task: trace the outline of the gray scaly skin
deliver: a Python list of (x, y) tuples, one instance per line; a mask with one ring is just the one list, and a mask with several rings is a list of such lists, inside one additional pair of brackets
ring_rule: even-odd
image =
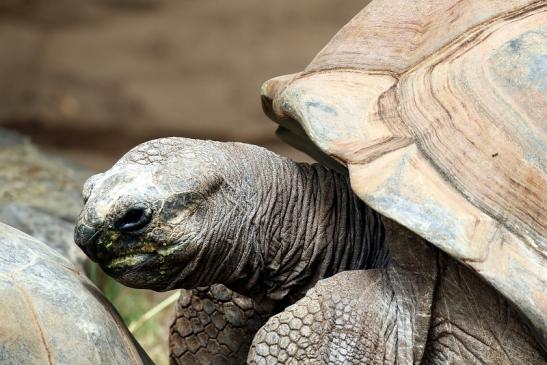
[[(354, 197), (346, 177), (316, 165), (297, 164), (258, 147), (241, 144), (171, 138), (148, 142), (130, 151), (112, 169), (89, 180), (84, 188), (85, 205), (74, 236), (80, 247), (108, 273), (126, 285), (157, 290), (200, 287), (221, 284), (252, 299), (257, 307), (273, 313), (296, 301), (293, 305), (270, 319), (256, 335), (248, 359), (249, 363), (391, 363), (396, 362), (465, 363), (481, 361), (503, 363), (544, 363), (537, 344), (510, 305), (496, 292), (484, 284), (472, 273), (398, 225), (388, 221), (385, 232), (380, 217)], [(172, 362), (184, 363), (191, 356), (196, 361), (234, 361), (241, 356), (241, 346), (248, 338), (232, 344), (232, 357), (213, 359), (215, 352), (207, 347), (227, 328), (216, 315), (219, 328), (213, 328), (215, 313), (223, 315), (228, 323), (230, 302), (214, 301), (205, 290), (192, 292), (179, 306), (182, 333), (178, 348), (172, 344)], [(387, 244), (392, 252), (387, 260)], [(206, 312), (206, 301), (213, 303)], [(333, 278), (319, 281), (340, 272)], [(240, 325), (247, 325), (245, 317)]]
[(276, 303), (260, 303), (234, 292), (219, 283), (208, 287), (189, 290), (182, 289), (176, 308), (176, 316), (170, 327), (170, 354), (171, 364), (241, 364), (245, 363), (252, 340), (257, 331), (267, 320), (270, 316), (278, 312), (272, 305)]
[[(245, 358), (257, 327), (262, 325), (267, 317), (302, 297), (318, 280), (346, 270), (380, 267), (386, 263), (387, 253), (382, 243), (384, 233), (379, 216), (354, 197), (346, 178), (319, 165), (297, 164), (259, 147), (241, 144), (171, 138), (148, 142), (130, 151), (109, 171), (90, 178), (84, 187), (85, 206), (76, 229), (76, 241), (91, 258), (99, 263), (107, 273), (129, 286), (159, 290), (205, 286), (220, 282), (238, 293), (251, 298), (252, 308), (241, 308), (241, 302), (219, 300), (206, 291), (182, 292), (194, 298), (185, 306), (179, 305), (178, 320), (172, 325), (172, 361), (182, 363), (195, 363), (195, 353), (206, 363), (211, 357), (220, 357), (229, 363)], [(220, 324), (215, 329), (210, 325), (218, 314), (226, 316), (226, 325)], [(214, 303), (214, 313), (205, 312), (202, 305), (204, 298)], [(242, 320), (234, 320), (234, 310)]]

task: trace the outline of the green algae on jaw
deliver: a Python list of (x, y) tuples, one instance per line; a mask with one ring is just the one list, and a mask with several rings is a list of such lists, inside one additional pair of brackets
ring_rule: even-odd
[(98, 245), (108, 250), (110, 250), (114, 243), (118, 240), (120, 236), (119, 233), (115, 232), (109, 232), (109, 234), (98, 242)]
[(112, 260), (107, 266), (110, 268), (114, 268), (122, 266), (132, 266), (137, 265), (141, 263), (150, 256), (146, 254), (132, 254), (126, 256), (120, 257)]

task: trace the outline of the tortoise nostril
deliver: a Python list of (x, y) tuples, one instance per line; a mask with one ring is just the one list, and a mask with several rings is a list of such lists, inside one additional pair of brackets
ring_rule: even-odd
[(146, 226), (151, 220), (152, 214), (150, 209), (146, 207), (140, 207), (136, 208), (133, 208), (128, 211), (119, 219), (115, 223), (115, 228), (121, 232), (133, 232), (138, 230)]

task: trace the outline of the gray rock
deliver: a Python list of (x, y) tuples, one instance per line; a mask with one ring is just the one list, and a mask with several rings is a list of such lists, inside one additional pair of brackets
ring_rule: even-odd
[(0, 176), (0, 221), (5, 223), (37, 238), (64, 255), (72, 262), (82, 267), (86, 259), (80, 250), (74, 245), (72, 229), (82, 204), (81, 188), (85, 179), (91, 173), (70, 162), (42, 153), (37, 149), (24, 137), (16, 133), (0, 128), (0, 165), (2, 169)]

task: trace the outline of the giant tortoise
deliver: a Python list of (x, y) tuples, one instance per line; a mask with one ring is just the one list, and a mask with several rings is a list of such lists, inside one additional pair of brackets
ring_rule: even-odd
[(157, 290), (198, 288), (182, 296), (172, 334), (172, 363), (220, 363), (240, 360), (242, 345), (267, 316), (272, 315), (255, 335), (247, 359), (248, 363), (332, 363), (336, 364), (447, 363), (544, 364), (546, 347), (544, 133), (541, 123), (546, 120), (546, 5), (544, 1), (474, 1), (374, 0), (331, 40), (304, 72), (271, 80), (262, 87), (265, 113), (280, 124), (279, 136), (324, 163), (311, 165), (293, 162), (255, 146), (178, 138), (159, 139), (137, 146), (106, 172), (90, 178), (84, 188), (85, 205), (74, 235), (79, 246), (108, 273), (126, 285)]

